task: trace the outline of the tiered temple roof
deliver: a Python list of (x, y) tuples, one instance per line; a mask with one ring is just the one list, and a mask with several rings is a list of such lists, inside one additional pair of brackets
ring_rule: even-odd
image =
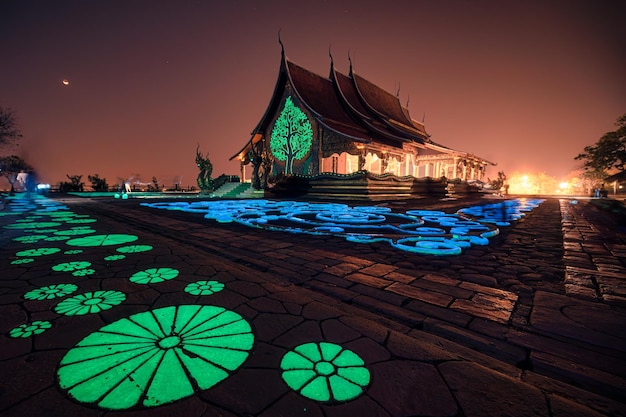
[(401, 104), (398, 97), (386, 91), (355, 73), (350, 60), (350, 69), (347, 75), (336, 70), (331, 55), (330, 72), (329, 77), (320, 76), (290, 61), (282, 49), (281, 62), (278, 78), (273, 96), (265, 113), (253, 131), (249, 141), (231, 160), (237, 158), (247, 163), (250, 148), (267, 134), (273, 119), (280, 105), (287, 84), (291, 85), (292, 92), (322, 127), (349, 140), (366, 145), (381, 145), (401, 149), (407, 144), (436, 153), (440, 152), (462, 157), (473, 155), (446, 147), (432, 141), (423, 124), (411, 118), (408, 108)]
[(289, 81), (297, 97), (310, 111), (321, 125), (330, 130), (362, 143), (379, 143), (401, 148), (404, 142), (415, 142), (421, 144), (430, 142), (429, 136), (426, 132), (423, 124), (411, 119), (408, 109), (401, 104), (398, 98), (353, 72), (351, 63), (349, 75), (345, 75), (337, 71), (331, 58), (330, 77), (326, 78), (312, 72), (288, 60), (283, 51), (279, 75), (274, 94), (265, 114), (253, 131), (251, 139), (243, 149), (231, 158), (244, 157), (252, 142), (256, 142), (268, 129), (271, 118), (279, 104), (284, 86)]

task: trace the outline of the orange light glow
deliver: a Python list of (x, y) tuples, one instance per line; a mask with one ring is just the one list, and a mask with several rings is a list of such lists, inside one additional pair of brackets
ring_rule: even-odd
[[(527, 173), (514, 173), (508, 177), (507, 181), (509, 185), (509, 193), (512, 194), (539, 195), (548, 195), (561, 194), (566, 192), (555, 178), (549, 176), (544, 173), (533, 174)], [(561, 183), (561, 185), (565, 184), (570, 185), (567, 183)]]

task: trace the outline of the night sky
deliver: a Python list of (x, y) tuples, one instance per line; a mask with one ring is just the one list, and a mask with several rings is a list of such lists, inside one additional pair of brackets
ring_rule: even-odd
[(274, 89), (280, 62), (279, 29), (288, 59), (326, 77), (329, 73), (329, 47), (338, 71), (348, 73), (348, 52), (352, 58), (355, 72), (399, 97), (417, 121), (423, 120), (434, 141), (499, 163), (486, 173), (494, 179), (498, 172), (541, 172), (563, 179), (580, 164), (572, 158), (613, 128), (615, 120), (626, 111), (626, 39), (623, 24), (625, 1), (365, 1), (361, 0), (171, 1), (100, 0), (56, 1), (1, 0), (0, 7), (0, 106), (15, 109), (24, 138), (17, 150), (2, 149), (1, 154), (18, 153), (36, 168), (41, 180), (54, 184), (73, 174), (100, 174), (111, 185), (137, 175), (146, 183), (154, 176), (166, 186), (179, 179), (183, 187), (194, 185), (198, 171), (194, 162), (197, 143), (214, 164), (214, 178), (222, 173), (239, 174), (239, 162), (227, 160), (241, 149), (266, 109)]

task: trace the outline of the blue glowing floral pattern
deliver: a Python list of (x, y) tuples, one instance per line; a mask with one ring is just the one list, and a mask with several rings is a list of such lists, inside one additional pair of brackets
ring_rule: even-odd
[(490, 238), (500, 233), (498, 227), (509, 225), (511, 220), (516, 220), (539, 205), (544, 200), (532, 199), (507, 200), (497, 204), (472, 207), (453, 213), (430, 210), (409, 210), (404, 213), (397, 213), (385, 206), (365, 206), (351, 207), (345, 204), (333, 203), (318, 203), (287, 201), (256, 200), (223, 200), (217, 201), (141, 203), (148, 207), (204, 214), (204, 218), (222, 223), (234, 222), (251, 227), (283, 232), (341, 236), (349, 241), (357, 243), (386, 243), (400, 250), (421, 254), (440, 255), (457, 255), (472, 245), (487, 245)]

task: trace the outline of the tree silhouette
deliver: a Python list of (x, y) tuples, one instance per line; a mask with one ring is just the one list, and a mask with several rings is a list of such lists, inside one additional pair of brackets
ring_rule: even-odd
[(107, 183), (105, 178), (100, 178), (98, 173), (93, 175), (88, 175), (88, 179), (91, 183), (93, 190), (99, 192), (104, 192), (108, 191), (109, 187)]
[(14, 185), (17, 180), (18, 174), (21, 172), (32, 170), (32, 167), (28, 163), (18, 156), (14, 155), (10, 155), (12, 156), (0, 157), (0, 176), (5, 176), (11, 187), (11, 193), (12, 195), (15, 191)]
[(313, 132), (312, 127), (305, 113), (293, 104), (291, 97), (287, 97), (284, 107), (275, 123), (271, 136), (270, 145), (270, 149), (276, 159), (286, 162), (285, 173), (289, 174), (293, 173), (293, 160), (301, 159), (311, 150)]
[(605, 133), (594, 145), (585, 147), (583, 152), (574, 158), (577, 160), (582, 160), (584, 163), (583, 167), (585, 171), (589, 172), (591, 177), (606, 176), (606, 171), (613, 169), (617, 169), (620, 171), (626, 171), (626, 113), (618, 118), (615, 124), (618, 128), (614, 131)]
[(19, 140), (22, 136), (19, 128), (17, 124), (16, 114), (12, 109), (8, 108), (4, 108), (0, 107), (0, 145), (9, 145)]

